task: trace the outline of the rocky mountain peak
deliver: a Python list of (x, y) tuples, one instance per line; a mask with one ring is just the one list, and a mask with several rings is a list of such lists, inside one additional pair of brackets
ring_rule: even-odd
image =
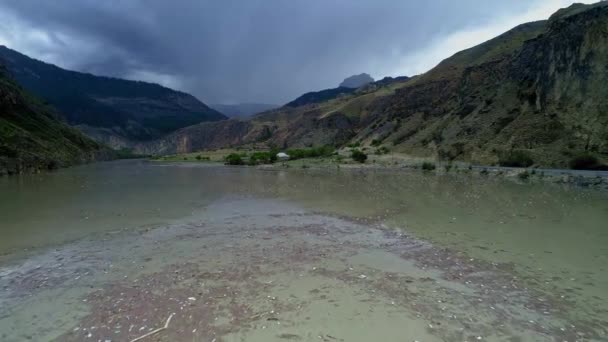
[(351, 88), (358, 88), (367, 84), (374, 82), (374, 80), (369, 74), (365, 73), (361, 73), (361, 74), (348, 77), (339, 85), (340, 87)]

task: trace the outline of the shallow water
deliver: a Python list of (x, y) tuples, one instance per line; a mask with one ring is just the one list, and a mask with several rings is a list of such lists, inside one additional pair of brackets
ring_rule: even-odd
[(605, 340), (608, 326), (608, 228), (608, 202), (606, 194), (590, 190), (459, 175), (433, 176), (415, 172), (302, 170), (271, 171), (192, 164), (160, 164), (141, 161), (123, 161), (82, 166), (52, 173), (0, 179), (0, 289), (0, 336), (3, 341), (41, 340), (79, 341), (84, 339), (126, 341), (162, 325), (170, 313), (177, 313), (169, 328), (148, 340), (195, 341), (343, 340), (432, 341), (494, 340), (499, 341)]

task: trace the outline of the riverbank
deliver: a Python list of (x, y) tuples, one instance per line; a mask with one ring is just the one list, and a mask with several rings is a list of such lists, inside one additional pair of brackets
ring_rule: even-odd
[[(416, 171), (439, 175), (448, 174), (462, 174), (483, 177), (505, 178), (518, 182), (543, 182), (572, 185), (585, 188), (594, 188), (608, 191), (608, 171), (575, 170), (567, 169), (556, 169), (532, 167), (528, 168), (474, 165), (466, 162), (440, 162), (427, 158), (418, 158), (398, 153), (367, 154), (367, 160), (363, 163), (351, 159), (352, 148), (338, 150), (333, 156), (282, 161), (278, 161), (271, 164), (264, 164), (249, 166), (267, 170), (304, 169), (348, 169), (365, 170)], [(233, 154), (240, 154), (245, 155), (255, 151), (228, 149), (206, 151), (158, 157), (150, 160), (157, 162), (179, 162), (224, 164), (226, 156)]]

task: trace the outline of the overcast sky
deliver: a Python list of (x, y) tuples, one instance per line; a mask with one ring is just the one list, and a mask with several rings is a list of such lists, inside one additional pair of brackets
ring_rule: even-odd
[(150, 81), (189, 92), (208, 103), (260, 102), (265, 103), (284, 103), (307, 91), (335, 87), (347, 76), (367, 71), (376, 79), (386, 76), (412, 75), (424, 72), (454, 53), (487, 40), (523, 22), (545, 19), (556, 10), (571, 4), (572, 0), (322, 0), (121, 0), (1, 0), (0, 5), (0, 43), (30, 56), (70, 69), (104, 75)]

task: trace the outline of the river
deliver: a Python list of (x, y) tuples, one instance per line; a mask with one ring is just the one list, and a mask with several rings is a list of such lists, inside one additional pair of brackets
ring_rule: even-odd
[(600, 191), (564, 185), (461, 174), (431, 175), (417, 171), (347, 170), (269, 170), (198, 163), (168, 164), (134, 160), (92, 164), (41, 174), (0, 178), (0, 341), (129, 341), (162, 327), (171, 316), (167, 328), (143, 339), (149, 341), (476, 341), (603, 341), (608, 339), (608, 194)]

